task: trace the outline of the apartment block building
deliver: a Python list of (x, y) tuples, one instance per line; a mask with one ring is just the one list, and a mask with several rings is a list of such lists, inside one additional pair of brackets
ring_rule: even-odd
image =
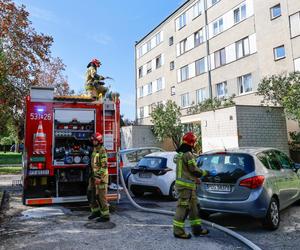
[(300, 70), (300, 0), (188, 0), (138, 42), (136, 44), (136, 117), (139, 123), (144, 125), (151, 124), (150, 114), (157, 104), (164, 103), (168, 100), (174, 100), (182, 109), (184, 123), (194, 122), (197, 116), (190, 116), (186, 113), (188, 108), (199, 103), (210, 97), (228, 97), (234, 94), (236, 96), (234, 100), (238, 105), (260, 105), (261, 97), (256, 95), (258, 84), (263, 77), (275, 74)]

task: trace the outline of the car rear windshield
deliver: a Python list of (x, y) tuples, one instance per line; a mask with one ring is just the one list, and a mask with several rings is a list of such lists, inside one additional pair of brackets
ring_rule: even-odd
[(139, 161), (138, 166), (139, 167), (152, 168), (150, 169), (164, 168), (166, 167), (167, 159), (162, 157), (145, 157)]
[(198, 166), (202, 169), (207, 170), (215, 174), (228, 174), (237, 178), (247, 174), (254, 171), (254, 162), (253, 157), (247, 154), (239, 153), (219, 153), (213, 154), (203, 155), (199, 157), (197, 162)]

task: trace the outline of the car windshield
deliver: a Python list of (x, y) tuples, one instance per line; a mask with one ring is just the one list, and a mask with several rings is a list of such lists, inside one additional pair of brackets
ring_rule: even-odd
[(254, 171), (254, 162), (252, 156), (247, 154), (237, 153), (218, 153), (214, 154), (209, 154), (200, 156), (197, 161), (197, 165), (202, 169), (210, 171), (211, 175), (217, 175), (221, 177), (222, 181), (227, 182), (233, 182), (239, 178), (253, 171)]
[(153, 148), (146, 148), (144, 149), (140, 149), (134, 150), (127, 152), (122, 153), (122, 159), (124, 163), (124, 164), (131, 163), (136, 163), (140, 160), (145, 156), (149, 154), (154, 152), (158, 152), (162, 150), (154, 148)]
[(139, 167), (143, 167), (155, 169), (158, 168), (164, 168), (166, 167), (167, 159), (162, 157), (145, 157), (139, 161), (138, 166)]

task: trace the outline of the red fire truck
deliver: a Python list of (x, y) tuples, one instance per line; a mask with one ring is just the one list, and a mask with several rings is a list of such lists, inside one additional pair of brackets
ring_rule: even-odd
[[(26, 98), (25, 145), (24, 149), (23, 160), (24, 173), (23, 180), (23, 203), (27, 205), (33, 205), (87, 201), (87, 188), (90, 169), (90, 162), (91, 154), (93, 149), (90, 140), (91, 135), (98, 131), (104, 135), (104, 145), (108, 154), (108, 166), (110, 178), (118, 179), (118, 174), (117, 153), (120, 146), (120, 103), (118, 99), (112, 100), (104, 99), (101, 101), (93, 101), (91, 98), (83, 96), (54, 96), (54, 88), (32, 87), (30, 93)], [(109, 193), (107, 197), (108, 200), (114, 200), (119, 199), (119, 192)]]

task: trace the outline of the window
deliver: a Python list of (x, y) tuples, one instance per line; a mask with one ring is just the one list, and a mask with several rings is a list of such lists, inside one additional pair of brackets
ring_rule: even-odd
[(138, 49), (138, 57), (141, 57), (143, 55), (142, 52), (142, 47), (141, 47), (139, 48)]
[(174, 41), (174, 40), (173, 36), (169, 38), (169, 46), (173, 45)]
[(175, 65), (174, 61), (171, 61), (170, 64), (170, 70), (174, 70), (175, 66)]
[(196, 75), (199, 75), (205, 73), (205, 58), (202, 58), (198, 60), (195, 62), (196, 71)]
[(161, 67), (162, 63), (162, 57), (160, 54), (156, 59), (156, 69)]
[(249, 37), (245, 38), (241, 40), (236, 42), (236, 58), (238, 59), (250, 54)]
[(148, 95), (152, 94), (152, 82), (147, 85), (148, 87)]
[(160, 79), (157, 79), (157, 91), (164, 89), (163, 88), (162, 82), (162, 78), (158, 78)]
[(291, 36), (292, 38), (300, 35), (300, 12), (296, 13), (290, 16), (290, 28)]
[(155, 110), (156, 106), (156, 103), (152, 103), (150, 106), (150, 113), (151, 113)]
[(144, 107), (140, 107), (139, 110), (139, 116), (140, 118), (144, 118)]
[(246, 19), (246, 4), (243, 4), (243, 5), (234, 10), (234, 23), (237, 23), (245, 19)]
[(140, 87), (139, 90), (139, 97), (143, 97), (143, 87)]
[(143, 66), (139, 67), (138, 72), (139, 78), (143, 77), (143, 67), (141, 67)]
[(185, 39), (181, 41), (180, 44), (180, 55), (186, 52), (186, 49), (187, 39)]
[(179, 29), (183, 28), (186, 24), (186, 13), (183, 13), (179, 18)]
[(181, 77), (181, 79), (179, 80), (183, 81), (187, 80), (189, 76), (189, 74), (188, 65), (183, 67), (180, 69)]
[(161, 40), (161, 33), (156, 34), (156, 38), (155, 36), (156, 41), (156, 45), (160, 44)]
[(171, 89), (171, 96), (174, 96), (176, 94), (175, 90), (175, 86), (172, 86)]
[(147, 64), (147, 74), (151, 72), (152, 70), (152, 63), (150, 60)]
[(270, 169), (269, 163), (268, 160), (268, 156), (264, 153), (260, 153), (256, 155), (257, 157), (264, 166), (268, 169)]
[(274, 153), (276, 154), (277, 158), (278, 159), (280, 163), (282, 168), (287, 169), (291, 169), (293, 168), (293, 164), (289, 158), (284, 153), (279, 151), (275, 151)]
[(218, 97), (225, 97), (227, 94), (227, 82), (223, 82), (216, 85), (217, 98)]
[(243, 94), (249, 92), (253, 91), (252, 90), (252, 75), (250, 74), (249, 74), (239, 77), (238, 78), (239, 94)]
[(300, 58), (298, 58), (294, 60), (294, 65), (295, 71), (300, 71)]
[(196, 47), (203, 43), (204, 42), (203, 29), (200, 29), (200, 30), (194, 33), (194, 47)]
[(274, 6), (270, 9), (271, 16), (271, 20), (276, 18), (280, 16), (281, 16), (281, 7), (279, 3), (278, 5)]
[(147, 51), (150, 51), (151, 49), (151, 40), (147, 42)]
[(196, 103), (198, 104), (202, 102), (206, 99), (206, 95), (205, 88), (201, 88), (201, 89), (196, 90)]
[(286, 54), (285, 53), (285, 48), (283, 44), (282, 46), (281, 46), (274, 48), (274, 58), (275, 60), (279, 60), (285, 58)]
[(213, 5), (220, 1), (221, 0), (212, 0), (211, 3), (212, 1), (212, 5)]
[(220, 50), (215, 52), (214, 54), (215, 66), (216, 68), (226, 64), (226, 55), (225, 48), (224, 48)]
[(213, 35), (217, 35), (219, 33), (223, 31), (223, 18), (220, 18), (220, 19), (214, 22), (213, 25)]
[(193, 18), (195, 18), (200, 15), (201, 15), (202, 11), (202, 1), (198, 1), (193, 7)]
[(268, 151), (264, 153), (267, 155), (268, 163), (269, 163), (270, 169), (275, 170), (280, 170), (281, 168), (280, 162), (278, 160), (276, 156), (273, 151)]
[(189, 106), (189, 93), (184, 93), (186, 94), (182, 94), (181, 97), (181, 107), (185, 107)]

